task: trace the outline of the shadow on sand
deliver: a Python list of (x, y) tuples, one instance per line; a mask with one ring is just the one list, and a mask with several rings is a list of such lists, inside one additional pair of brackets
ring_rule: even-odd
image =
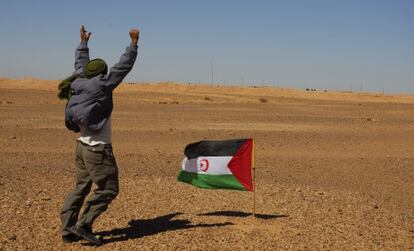
[[(242, 212), (238, 211), (214, 211), (216, 212), (211, 212), (202, 214), (198, 214), (198, 216), (218, 216), (237, 217), (246, 217), (254, 215), (251, 213)], [(255, 214), (255, 217), (261, 219), (265, 219), (284, 218), (289, 216), (287, 215), (281, 215), (277, 214), (273, 215), (265, 214)]]
[(130, 239), (134, 239), (146, 236), (154, 235), (163, 232), (172, 231), (176, 230), (203, 227), (217, 227), (229, 225), (233, 224), (229, 222), (209, 224), (191, 224), (190, 220), (182, 219), (173, 219), (174, 217), (183, 214), (179, 212), (176, 212), (162, 216), (151, 219), (133, 220), (128, 223), (129, 226), (124, 228), (119, 228), (113, 229), (109, 231), (105, 231), (94, 233), (105, 237), (111, 237), (108, 239), (104, 239), (103, 242), (105, 244), (113, 242), (121, 241), (125, 241)]

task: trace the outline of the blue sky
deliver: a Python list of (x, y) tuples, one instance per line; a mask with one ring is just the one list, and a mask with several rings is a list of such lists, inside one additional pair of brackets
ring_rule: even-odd
[(414, 93), (414, 1), (410, 0), (303, 0), (245, 1), (241, 0), (201, 1), (90, 1), (2, 0), (0, 11), (0, 76), (17, 78), (29, 76), (47, 79), (61, 79), (71, 74), (73, 70), (74, 51), (79, 42), (79, 27), (83, 24), (93, 34), (89, 43), (91, 58), (99, 57), (105, 59), (110, 65), (115, 64), (129, 42), (128, 30), (134, 27), (140, 28), (141, 34), (138, 62), (125, 81), (173, 81), (211, 83), (211, 62), (213, 66), (215, 83), (233, 84), (270, 85), (299, 88), (308, 87), (337, 90), (401, 92)]

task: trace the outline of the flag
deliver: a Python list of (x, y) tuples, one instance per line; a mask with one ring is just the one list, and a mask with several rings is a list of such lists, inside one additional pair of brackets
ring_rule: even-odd
[(185, 157), (182, 163), (182, 169), (179, 174), (177, 180), (183, 182), (188, 183), (201, 188), (216, 189), (228, 189), (253, 191), (252, 168), (254, 145), (253, 139), (233, 139), (235, 140), (215, 141), (201, 141), (187, 145), (184, 151)]

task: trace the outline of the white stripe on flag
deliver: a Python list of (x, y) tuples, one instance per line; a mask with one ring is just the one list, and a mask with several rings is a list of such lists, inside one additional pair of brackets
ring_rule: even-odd
[(199, 156), (201, 157), (190, 159), (185, 158), (182, 162), (182, 169), (187, 172), (204, 174), (217, 175), (225, 175), (229, 174), (232, 175), (232, 173), (228, 167), (228, 164), (232, 158), (232, 156), (225, 156), (213, 157), (211, 156), (207, 157)]

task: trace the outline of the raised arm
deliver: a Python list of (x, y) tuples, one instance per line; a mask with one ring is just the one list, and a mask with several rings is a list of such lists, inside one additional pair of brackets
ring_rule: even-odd
[(75, 69), (75, 73), (79, 74), (83, 71), (83, 67), (90, 61), (89, 54), (89, 49), (87, 46), (87, 44), (91, 34), (91, 32), (87, 32), (84, 27), (85, 26), (81, 26), (80, 31), (80, 35), (81, 41), (79, 46), (77, 47), (75, 55), (75, 66), (74, 64)]
[(131, 44), (126, 49), (125, 53), (121, 57), (118, 63), (117, 63), (110, 69), (107, 80), (106, 86), (112, 90), (116, 88), (122, 81), (131, 70), (135, 62), (137, 55), (137, 50), (138, 46), (137, 46), (139, 38), (139, 29), (132, 29), (129, 33), (131, 40)]

